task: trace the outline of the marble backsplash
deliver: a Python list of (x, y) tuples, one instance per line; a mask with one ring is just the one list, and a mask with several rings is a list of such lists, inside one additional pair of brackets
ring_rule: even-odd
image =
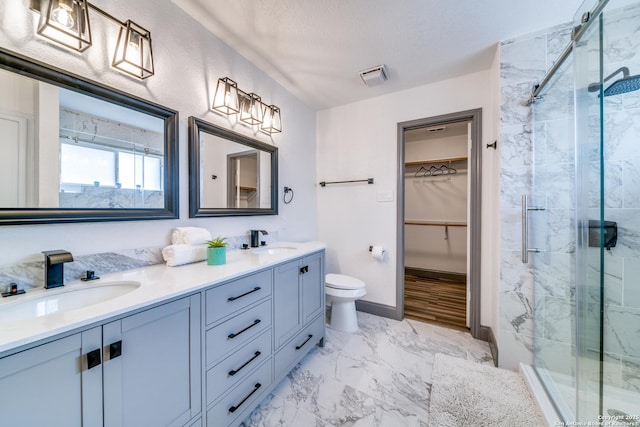
[[(74, 261), (64, 264), (64, 282), (77, 281), (86, 270), (93, 270), (98, 276), (106, 274), (130, 270), (164, 263), (161, 252), (164, 247), (148, 247), (112, 252), (107, 252), (84, 255), (74, 255)], [(0, 267), (0, 291), (5, 291), (11, 282), (17, 284), (19, 289), (35, 288), (44, 286), (44, 259), (40, 261), (34, 261)], [(249, 243), (249, 235), (232, 236), (226, 237), (229, 250), (237, 250)], [(266, 242), (267, 245), (277, 241), (277, 232), (273, 231), (266, 235), (261, 235), (260, 240)]]

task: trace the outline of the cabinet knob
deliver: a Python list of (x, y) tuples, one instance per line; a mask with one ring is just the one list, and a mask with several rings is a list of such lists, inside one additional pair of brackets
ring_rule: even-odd
[(86, 356), (87, 358), (87, 363), (88, 369), (91, 369), (101, 364), (101, 356), (100, 349), (95, 349), (95, 350), (88, 352)]
[(309, 270), (309, 269), (308, 265), (301, 267), (300, 270), (300, 274), (304, 274), (308, 272)]
[(110, 360), (118, 357), (121, 356), (122, 352), (122, 340), (109, 344), (109, 352)]

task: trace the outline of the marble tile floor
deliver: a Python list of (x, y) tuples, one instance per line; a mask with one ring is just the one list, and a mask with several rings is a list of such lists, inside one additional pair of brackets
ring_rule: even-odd
[(358, 312), (360, 330), (352, 335), (327, 328), (324, 348), (317, 347), (308, 354), (243, 423), (244, 427), (296, 426), (304, 427), (353, 426), (375, 427), (427, 426), (431, 383), (431, 372), (436, 352), (493, 365), (488, 343), (473, 339), (469, 333), (408, 319), (398, 321)]

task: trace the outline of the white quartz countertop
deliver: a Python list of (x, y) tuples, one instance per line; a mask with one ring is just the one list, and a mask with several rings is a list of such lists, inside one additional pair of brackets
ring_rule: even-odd
[[(326, 244), (319, 242), (293, 243), (285, 242), (269, 244), (268, 248), (281, 247), (292, 247), (296, 249), (276, 254), (257, 254), (250, 250), (228, 250), (226, 264), (218, 266), (208, 266), (206, 261), (174, 267), (169, 267), (163, 264), (115, 273), (103, 275), (96, 271), (100, 279), (88, 282), (76, 281), (68, 283), (62, 289), (69, 290), (79, 287), (88, 287), (109, 282), (140, 282), (141, 286), (134, 290), (118, 297), (77, 309), (58, 312), (39, 317), (18, 320), (0, 319), (0, 356), (22, 346), (66, 332), (99, 322), (156, 303), (193, 293), (207, 287), (324, 249)], [(0, 314), (12, 304), (21, 304), (26, 300), (40, 297), (61, 288), (49, 290), (42, 288), (36, 288), (23, 295), (0, 299)]]

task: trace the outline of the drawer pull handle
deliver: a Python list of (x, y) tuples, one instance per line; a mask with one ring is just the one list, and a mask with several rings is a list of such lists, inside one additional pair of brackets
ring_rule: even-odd
[(261, 355), (261, 351), (256, 351), (253, 356), (237, 369), (229, 371), (228, 374), (229, 376), (233, 376), (239, 372), (257, 358)]
[(234, 301), (238, 299), (248, 295), (254, 292), (261, 290), (261, 287), (257, 286), (254, 289), (243, 294), (237, 296), (231, 297), (229, 297), (227, 301), (230, 302)]
[(295, 347), (296, 351), (299, 350), (304, 347), (307, 342), (314, 336), (310, 334), (309, 334), (306, 340), (300, 345)]
[(239, 409), (242, 404), (247, 400), (261, 387), (261, 383), (256, 383), (253, 390), (247, 395), (244, 398), (244, 399), (235, 406), (231, 406), (228, 411), (230, 412), (228, 413), (233, 413), (238, 409)]
[(253, 327), (260, 323), (261, 321), (260, 319), (256, 319), (253, 323), (240, 331), (236, 333), (232, 333), (227, 336), (229, 337), (227, 338), (232, 339), (247, 331), (248, 330)]
[(96, 349), (87, 353), (87, 363), (88, 369), (91, 369), (101, 364), (101, 358), (100, 349)]
[(122, 352), (122, 341), (120, 340), (109, 345), (109, 350), (110, 360), (118, 357), (121, 356)]

